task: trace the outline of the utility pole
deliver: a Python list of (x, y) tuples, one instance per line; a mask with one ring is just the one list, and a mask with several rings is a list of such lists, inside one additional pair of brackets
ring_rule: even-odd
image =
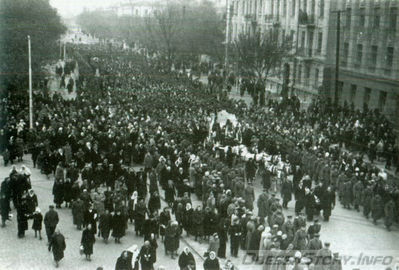
[(335, 69), (335, 90), (334, 99), (336, 104), (338, 104), (339, 100), (338, 91), (339, 93), (339, 68), (340, 48), (340, 24), (341, 12), (343, 12), (339, 10), (337, 11), (332, 11), (332, 13), (337, 13), (337, 17), (336, 42), (336, 50)]
[(226, 27), (225, 44), (225, 69), (227, 70), (229, 62), (229, 54), (228, 50), (229, 42), (230, 22), (230, 5), (229, 0), (226, 0), (226, 9), (227, 7), (226, 14)]
[(30, 129), (33, 129), (33, 106), (32, 87), (32, 77), (31, 58), (31, 40), (29, 35), (27, 36), (28, 40), (28, 46), (29, 64), (29, 125)]
[[(297, 25), (296, 32), (295, 51), (294, 59), (293, 72), (293, 80), (291, 90), (291, 95), (292, 97), (295, 93), (296, 76), (297, 76), (296, 72), (298, 64), (297, 63), (298, 46), (299, 40), (299, 12), (300, 8), (299, 9), (298, 7), (297, 18)], [(300, 0), (298, 0), (297, 6), (298, 4), (299, 8), (300, 6)]]

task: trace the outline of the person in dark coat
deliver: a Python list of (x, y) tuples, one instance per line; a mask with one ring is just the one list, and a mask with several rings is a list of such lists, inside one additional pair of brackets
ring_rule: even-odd
[(204, 270), (219, 270), (220, 268), (219, 260), (216, 257), (216, 256), (215, 252), (211, 251), (209, 254), (209, 255), (205, 260), (203, 264)]
[(73, 194), (72, 191), (72, 185), (73, 185), (70, 179), (68, 178), (66, 178), (65, 182), (63, 184), (63, 192), (64, 196), (63, 199), (65, 202), (65, 206), (71, 208), (71, 202)]
[(132, 261), (133, 253), (129, 251), (123, 251), (121, 255), (118, 258), (116, 263), (115, 270), (133, 270), (132, 263)]
[(160, 224), (160, 230), (161, 240), (163, 241), (164, 239), (166, 227), (168, 226), (169, 222), (171, 219), (171, 215), (168, 207), (165, 207), (161, 213), (160, 214), (159, 222)]
[(61, 204), (63, 203), (64, 199), (64, 195), (63, 184), (62, 180), (57, 180), (54, 182), (53, 189), (52, 193), (54, 197), (54, 203), (56, 204), (56, 208), (61, 208)]
[(335, 192), (331, 189), (330, 185), (323, 194), (323, 195), (320, 199), (321, 207), (323, 211), (324, 222), (325, 221), (329, 221), (329, 217), (331, 216), (331, 212), (334, 207), (335, 207), (336, 199)]
[(58, 213), (54, 210), (54, 206), (52, 205), (49, 206), (49, 211), (45, 214), (44, 221), (46, 232), (46, 233), (48, 240), (49, 244), (54, 233), (57, 225), (59, 221)]
[(29, 215), (31, 215), (35, 212), (36, 208), (38, 205), (38, 200), (36, 195), (32, 188), (28, 191), (28, 195), (26, 197), (27, 207), (27, 211)]
[(187, 268), (187, 266), (195, 264), (195, 260), (193, 254), (190, 252), (188, 247), (185, 247), (183, 251), (180, 255), (178, 260), (178, 264), (180, 268), (180, 270), (186, 270)]
[(10, 177), (6, 177), (2, 183), (1, 182), (0, 191), (0, 207), (2, 219), (2, 225), (3, 223), (5, 227), (5, 222), (8, 218), (9, 213), (11, 209), (10, 208), (10, 203), (12, 192), (11, 188)]
[(389, 231), (395, 219), (395, 204), (392, 198), (385, 204), (384, 208), (385, 218), (384, 222), (387, 229)]
[(261, 236), (264, 229), (264, 225), (260, 225), (257, 230), (254, 231), (251, 235), (249, 242), (248, 254), (253, 256), (253, 261), (257, 261), (258, 259), (260, 246)]
[(58, 229), (57, 232), (56, 232), (51, 236), (49, 244), (48, 249), (50, 252), (52, 250), (55, 263), (57, 268), (59, 265), (59, 261), (63, 259), (64, 257), (64, 252), (66, 248), (65, 238), (64, 237), (60, 232)]
[(143, 198), (139, 198), (137, 205), (135, 206), (134, 215), (135, 229), (136, 235), (142, 235), (143, 233), (142, 231), (145, 218), (147, 211), (147, 209)]
[(110, 214), (108, 209), (106, 209), (104, 213), (100, 216), (99, 221), (99, 225), (98, 227), (101, 234), (106, 244), (108, 241), (112, 225), (112, 215)]
[(291, 201), (292, 197), (292, 193), (293, 189), (291, 181), (289, 181), (284, 175), (283, 177), (283, 181), (281, 187), (281, 195), (283, 199), (283, 205), (282, 203), (283, 208), (287, 209), (288, 207), (288, 202)]
[(193, 226), (192, 230), (195, 237), (195, 241), (197, 241), (198, 237), (200, 242), (204, 234), (204, 228), (203, 230), (204, 223), (203, 225), (204, 218), (204, 214), (201, 206), (197, 206), (197, 207), (193, 213), (192, 216), (192, 226)]
[(309, 189), (305, 188), (305, 200), (304, 198), (305, 206), (305, 211), (307, 218), (308, 221), (312, 221), (313, 220), (315, 204), (315, 199), (314, 195)]
[(175, 200), (175, 196), (176, 194), (174, 185), (172, 180), (168, 180), (168, 183), (166, 187), (165, 188), (165, 201), (169, 204), (170, 208), (173, 204)]
[(73, 224), (76, 225), (78, 230), (81, 230), (83, 222), (84, 222), (84, 205), (83, 201), (79, 198), (77, 198), (77, 200), (72, 203), (72, 210), (73, 220)]
[(83, 253), (85, 254), (86, 258), (86, 260), (91, 261), (91, 256), (93, 253), (93, 246), (95, 242), (95, 234), (91, 226), (91, 224), (87, 224), (89, 225), (83, 230), (81, 240), (81, 244), (83, 247)]
[(87, 227), (90, 223), (91, 225), (92, 229), (96, 235), (97, 231), (97, 220), (98, 216), (97, 212), (93, 207), (93, 205), (90, 205), (88, 211), (87, 209), (84, 213), (84, 226)]
[(181, 232), (177, 221), (170, 221), (166, 229), (165, 234), (165, 239), (164, 243), (165, 247), (165, 255), (167, 255), (169, 251), (170, 252), (171, 252), (172, 259), (174, 259), (174, 256), (177, 255), (176, 253), (179, 247), (179, 240)]
[(152, 193), (148, 202), (148, 209), (150, 214), (152, 214), (156, 211), (157, 211), (161, 208), (161, 204), (159, 195), (157, 191), (156, 191)]
[(126, 224), (124, 216), (121, 213), (121, 211), (117, 210), (115, 214), (113, 215), (112, 220), (112, 235), (115, 239), (115, 243), (120, 243), (120, 238), (122, 238), (125, 234)]
[(145, 241), (144, 245), (142, 247), (138, 256), (138, 258), (140, 261), (141, 266), (141, 270), (154, 270), (153, 265), (156, 261), (154, 252), (155, 252), (151, 246), (149, 241)]
[(32, 216), (33, 220), (32, 229), (34, 230), (35, 234), (35, 239), (37, 236), (37, 232), (39, 235), (39, 240), (42, 240), (41, 232), (42, 228), (43, 216), (42, 216), (40, 208), (36, 207), (36, 209)]
[(17, 214), (18, 232), (18, 236), (19, 238), (23, 238), (25, 235), (25, 231), (28, 230), (28, 215), (29, 217), (28, 211), (28, 207), (27, 203), (26, 198), (27, 197), (23, 196), (20, 201), (20, 203), (17, 208)]
[(221, 218), (218, 227), (218, 231), (219, 243), (219, 247), (217, 255), (220, 258), (225, 258), (226, 256), (226, 243), (228, 239), (227, 232), (228, 234), (229, 222), (228, 218)]

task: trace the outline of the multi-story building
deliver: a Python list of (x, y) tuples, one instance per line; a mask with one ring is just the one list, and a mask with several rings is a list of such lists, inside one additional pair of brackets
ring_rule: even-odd
[(119, 16), (127, 16), (144, 17), (151, 16), (154, 11), (155, 10), (162, 6), (163, 6), (162, 1), (156, 0), (121, 0), (117, 5), (111, 6), (107, 9), (114, 12)]
[[(277, 76), (271, 76), (267, 81), (266, 90), (273, 93), (280, 93), (285, 86), (290, 92), (295, 93), (306, 105), (314, 96), (323, 95), (336, 99), (341, 105), (345, 102), (354, 104), (356, 108), (362, 109), (365, 103), (370, 108), (378, 108), (385, 113), (393, 117), (398, 115), (399, 101), (399, 83), (398, 79), (399, 69), (399, 34), (397, 18), (397, 12), (399, 1), (395, 0), (230, 0), (228, 4), (230, 8), (229, 24), (227, 36), (229, 42), (233, 42), (241, 33), (250, 34), (255, 32), (276, 31), (283, 36), (291, 36), (294, 43), (295, 56), (285, 61)], [(340, 11), (340, 60), (338, 81), (337, 88), (335, 81), (335, 71), (337, 40), (337, 19), (339, 14), (335, 11)]]

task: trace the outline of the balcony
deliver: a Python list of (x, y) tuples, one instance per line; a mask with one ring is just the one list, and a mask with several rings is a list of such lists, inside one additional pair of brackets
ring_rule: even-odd
[(300, 25), (303, 25), (310, 28), (311, 27), (315, 28), (315, 16), (313, 15), (308, 15), (307, 13), (300, 10), (299, 15), (298, 21)]

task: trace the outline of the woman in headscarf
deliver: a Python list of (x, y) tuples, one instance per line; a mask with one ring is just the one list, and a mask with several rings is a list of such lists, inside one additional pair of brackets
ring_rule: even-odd
[(90, 258), (93, 253), (93, 246), (95, 242), (95, 234), (93, 230), (92, 229), (91, 224), (88, 224), (86, 228), (84, 229), (82, 233), (81, 244), (83, 247), (83, 253), (85, 254), (86, 258), (86, 260), (91, 261), (91, 258)]

